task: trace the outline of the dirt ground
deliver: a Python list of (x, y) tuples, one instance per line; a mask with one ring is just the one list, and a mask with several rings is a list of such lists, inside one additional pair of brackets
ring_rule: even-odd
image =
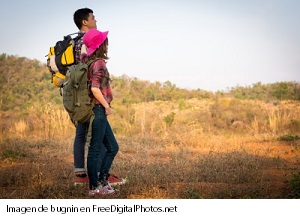
[[(124, 139), (120, 139), (122, 146), (115, 162), (112, 172), (123, 177), (128, 181), (125, 185), (118, 187), (119, 193), (108, 198), (133, 199), (186, 199), (190, 198), (219, 199), (232, 199), (251, 198), (258, 199), (299, 198), (299, 192), (300, 154), (300, 140), (290, 142), (274, 141), (243, 143), (236, 151), (218, 152), (214, 150), (204, 151), (193, 147), (182, 149), (169, 146), (157, 150), (145, 148), (137, 150), (134, 144)], [(29, 143), (25, 140), (10, 140), (2, 142), (1, 148), (0, 191), (0, 199), (55, 198), (91, 198), (87, 194), (88, 186), (73, 186), (73, 165), (72, 146), (63, 147), (53, 142), (41, 142)]]

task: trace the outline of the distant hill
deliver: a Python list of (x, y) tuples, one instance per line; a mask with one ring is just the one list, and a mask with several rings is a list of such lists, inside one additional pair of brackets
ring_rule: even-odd
[[(46, 65), (37, 60), (31, 60), (27, 58), (4, 54), (0, 54), (0, 93), (0, 109), (5, 111), (8, 110), (17, 109), (31, 106), (33, 103), (38, 102), (42, 103), (51, 102), (57, 104), (62, 104), (62, 98), (60, 95), (60, 90), (51, 83), (51, 75)], [(213, 93), (201, 90), (190, 91), (188, 90), (176, 88), (176, 86), (170, 82), (160, 83), (159, 82), (151, 83), (148, 81), (143, 81), (136, 78), (131, 78), (125, 75), (118, 77), (112, 76), (113, 80), (111, 84), (114, 92), (115, 99), (125, 104), (157, 100), (187, 99), (191, 98), (200, 97), (208, 98), (212, 96)]]
[(251, 86), (245, 87), (238, 86), (233, 88), (229, 91), (230, 96), (240, 99), (247, 99), (260, 100), (267, 101), (280, 100), (278, 101), (287, 100), (300, 100), (300, 83), (298, 82), (293, 81), (291, 82), (280, 82), (269, 84), (263, 84), (259, 82)]
[[(196, 90), (190, 90), (178, 88), (169, 81), (163, 83), (159, 82), (152, 83), (148, 81), (139, 80), (138, 78), (131, 78), (125, 75), (118, 77), (112, 76), (113, 82), (111, 83), (116, 101), (121, 104), (127, 104), (160, 100), (165, 101), (198, 98), (212, 98), (218, 96), (227, 96), (242, 99), (277, 100), (300, 100), (300, 84), (296, 82), (285, 82), (270, 84), (264, 84), (258, 83), (248, 87), (235, 87), (230, 89), (228, 93), (218, 92), (214, 93), (200, 89)], [(10, 55), (3, 53), (0, 56), (0, 106), (1, 111), (14, 110), (22, 110), (22, 108), (30, 106), (37, 102), (42, 103), (50, 102), (56, 104), (62, 104), (62, 99), (59, 93), (59, 88), (55, 87), (51, 82), (51, 76), (46, 65), (37, 60), (31, 60), (27, 58)]]

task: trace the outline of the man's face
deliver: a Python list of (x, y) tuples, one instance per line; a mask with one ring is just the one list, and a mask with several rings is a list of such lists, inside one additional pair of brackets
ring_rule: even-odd
[(94, 13), (89, 13), (89, 15), (88, 20), (84, 22), (84, 23), (88, 29), (92, 29), (93, 28), (97, 29), (97, 25), (96, 22), (97, 22), (94, 15), (92, 14)]

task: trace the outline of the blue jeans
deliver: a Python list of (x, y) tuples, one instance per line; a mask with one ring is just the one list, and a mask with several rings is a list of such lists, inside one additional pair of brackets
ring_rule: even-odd
[[(85, 122), (87, 123), (78, 123), (78, 124), (76, 128), (76, 134), (73, 147), (74, 163), (74, 164), (75, 170), (74, 168), (75, 173), (81, 172), (84, 173), (86, 172), (85, 167), (85, 151), (86, 135), (89, 122)], [(106, 150), (104, 146), (101, 146), (101, 155), (99, 159), (98, 166), (98, 171), (100, 172), (101, 163), (105, 154)]]
[(88, 151), (87, 164), (87, 168), (89, 179), (89, 185), (90, 189), (96, 187), (99, 179), (98, 172), (98, 167), (97, 167), (99, 160), (101, 157), (101, 147), (105, 146), (106, 151), (101, 163), (100, 172), (100, 176), (103, 175), (107, 178), (109, 174), (110, 169), (114, 159), (119, 150), (119, 146), (116, 140), (113, 132), (105, 114), (105, 108), (101, 105), (95, 105), (93, 109), (95, 116), (92, 126), (92, 133), (91, 142)]

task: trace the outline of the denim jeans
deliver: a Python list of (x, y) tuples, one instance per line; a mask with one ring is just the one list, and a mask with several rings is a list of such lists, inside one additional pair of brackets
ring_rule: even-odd
[(88, 151), (87, 164), (87, 168), (89, 179), (89, 183), (90, 189), (96, 187), (99, 179), (98, 172), (98, 166), (99, 158), (101, 158), (101, 147), (105, 146), (106, 150), (105, 155), (104, 155), (100, 169), (100, 175), (105, 175), (107, 179), (112, 164), (115, 157), (119, 150), (119, 146), (116, 140), (113, 132), (105, 114), (105, 108), (101, 105), (96, 105), (93, 109), (95, 116), (92, 126), (92, 133), (91, 142)]
[[(85, 122), (87, 123), (78, 123), (76, 130), (76, 134), (73, 147), (74, 163), (75, 170), (74, 168), (75, 173), (80, 172), (86, 173), (85, 166), (85, 146), (87, 129), (89, 124), (89, 122)], [(100, 173), (100, 169), (103, 158), (105, 154), (106, 150), (104, 146), (101, 146), (101, 154), (98, 163), (98, 170)]]

